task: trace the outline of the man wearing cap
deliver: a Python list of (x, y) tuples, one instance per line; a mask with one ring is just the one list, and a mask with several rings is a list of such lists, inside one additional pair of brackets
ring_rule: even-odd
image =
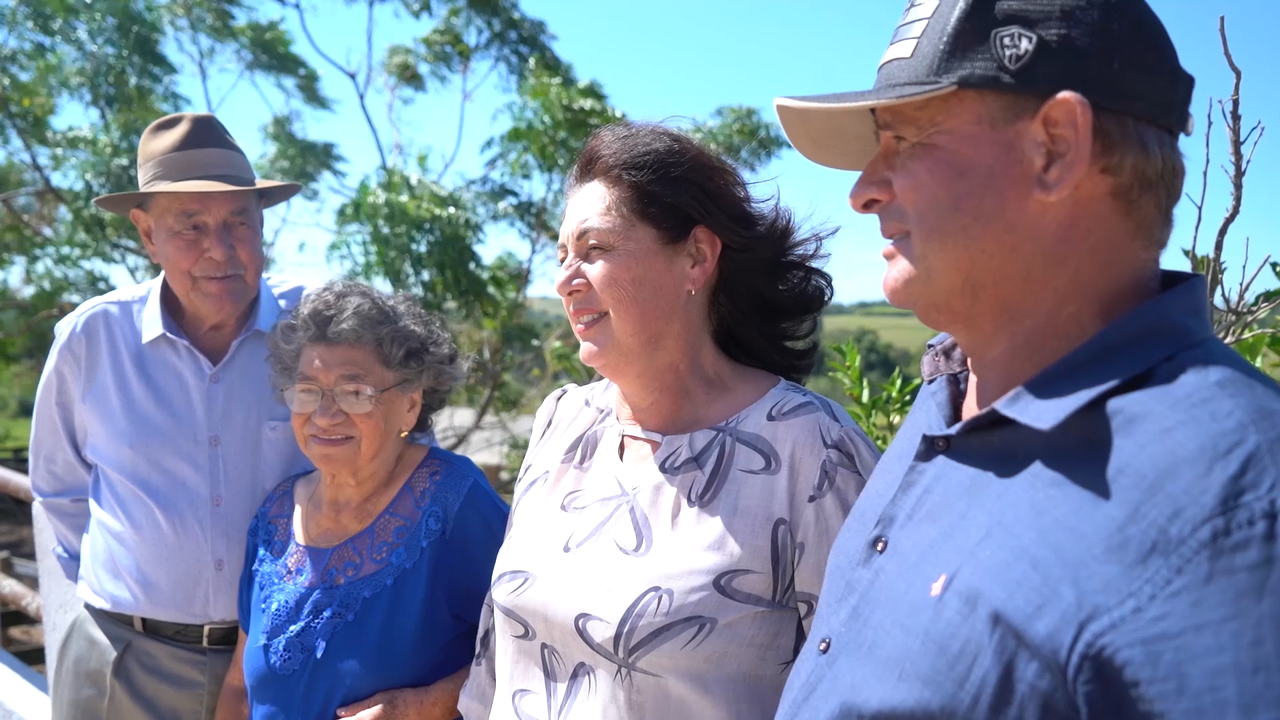
[(286, 407), (275, 398), (268, 381), (265, 332), (300, 300), (304, 287), (264, 275), (263, 209), (290, 199), (300, 185), (256, 179), (248, 159), (213, 115), (184, 113), (162, 117), (145, 130), (138, 145), (138, 191), (101, 196), (94, 203), (133, 222), (149, 257), (162, 269), (159, 278), (88, 300), (59, 322), (37, 393), (30, 450), (32, 488), (53, 527), (57, 557), (85, 605), (61, 642), (51, 688), (54, 718), (210, 719), (237, 637), (237, 591), (249, 521), (268, 491), (285, 477), (311, 468), (295, 443)]
[(919, 397), (846, 522), (832, 552), (813, 628), (789, 678), (777, 718), (1277, 718), (1280, 704), (1280, 388), (1214, 337), (1204, 276), (1159, 270), (1185, 174), (1177, 135), (1186, 130), (1193, 85), (1159, 19), (1143, 0), (912, 0), (893, 32), (871, 91), (777, 100), (775, 106), (790, 142), (810, 160), (829, 167), (861, 171), (849, 198), (854, 211), (876, 215), (886, 239), (884, 294), (943, 334), (927, 345)]

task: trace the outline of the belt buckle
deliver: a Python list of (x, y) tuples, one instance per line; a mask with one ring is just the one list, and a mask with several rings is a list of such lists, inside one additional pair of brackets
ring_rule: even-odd
[(211, 646), (209, 643), (209, 635), (210, 631), (213, 626), (209, 625), (202, 625), (202, 646), (205, 648), (210, 648)]

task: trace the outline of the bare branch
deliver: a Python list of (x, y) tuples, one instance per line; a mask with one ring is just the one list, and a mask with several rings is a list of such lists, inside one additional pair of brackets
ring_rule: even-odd
[(1227, 211), (1220, 226), (1215, 240), (1208, 279), (1210, 284), (1209, 292), (1212, 297), (1222, 280), (1222, 256), (1225, 246), (1225, 241), (1230, 228), (1239, 216), (1243, 198), (1244, 162), (1241, 141), (1240, 90), (1242, 79), (1242, 72), (1235, 62), (1229, 47), (1225, 26), (1225, 16), (1219, 16), (1219, 32), (1225, 58), (1234, 75), (1233, 89), (1230, 99), (1230, 109), (1228, 118), (1225, 102), (1220, 105), (1227, 122), (1226, 132), (1228, 136), (1231, 170), (1229, 174), (1231, 182), (1231, 197)]
[(248, 69), (247, 63), (242, 66), (240, 71), (227, 88), (214, 106), (213, 112), (216, 113), (229, 97), (246, 73)]
[[(1257, 146), (1265, 133), (1265, 128), (1259, 120), (1255, 125), (1254, 130), (1259, 130), (1258, 135), (1253, 141), (1244, 163), (1243, 174), (1247, 174), (1248, 170), (1252, 163), (1254, 154)], [(1253, 131), (1252, 129), (1248, 135), (1252, 135)]]
[(365, 77), (363, 85), (363, 92), (367, 93), (371, 86), (373, 74), (374, 59), (373, 52), (374, 16), (374, 9), (376, 0), (367, 0), (366, 39), (366, 60)]
[(5, 118), (13, 129), (13, 133), (18, 137), (28, 156), (32, 167), (40, 178), (46, 188), (64, 205), (68, 204), (65, 198), (58, 189), (54, 186), (39, 160), (34, 148), (24, 134), (18, 130), (19, 124), (2, 95), (0, 95), (0, 112)]
[(0, 205), (19, 219), (22, 224), (35, 236), (48, 240), (53, 239), (50, 233), (44, 229), (37, 228), (27, 215), (23, 214), (13, 207), (9, 198), (0, 199)]
[(465, 122), (466, 107), (470, 99), (467, 84), (470, 66), (469, 62), (463, 69), (460, 75), (461, 92), (455, 144), (449, 157), (443, 165), (437, 178), (437, 182), (443, 181), (447, 173), (457, 159), (462, 144)]
[(396, 105), (399, 98), (400, 86), (398, 81), (392, 81), (389, 76), (385, 88), (388, 97), (387, 102), (387, 118), (388, 124), (392, 131), (392, 141), (391, 156), (393, 160), (399, 159), (403, 153), (402, 135), (396, 115)]
[(268, 246), (268, 253), (273, 254), (282, 233), (289, 224), (289, 216), (294, 206), (293, 203), (286, 203), (278, 225), (275, 230)]
[(1208, 173), (1211, 160), (1210, 144), (1213, 121), (1213, 100), (1210, 96), (1208, 103), (1207, 118), (1207, 125), (1205, 131), (1205, 139), (1204, 162), (1202, 172), (1202, 181), (1199, 202), (1192, 200), (1192, 204), (1197, 209), (1191, 247), (1192, 272), (1201, 272), (1205, 269), (1196, 266), (1197, 260), (1198, 239), (1203, 217), (1203, 209), (1207, 191)]
[(196, 52), (196, 63), (206, 105), (208, 112), (213, 113), (215, 108), (211, 98), (208, 75), (206, 54), (203, 45), (200, 41), (199, 35), (189, 17), (188, 22), (191, 32), (191, 40)]
[[(1226, 343), (1232, 345), (1242, 341), (1261, 336), (1280, 335), (1280, 327), (1271, 327), (1267, 328), (1256, 328), (1242, 334)], [(1280, 300), (1272, 308), (1280, 307)]]
[(252, 86), (273, 116), (277, 114), (274, 103), (269, 98), (258, 83), (256, 78), (251, 75), (249, 81)]
[[(305, 13), (300, 0), (293, 0), (292, 5), (298, 15), (300, 27), (312, 48), (329, 64), (343, 74), (348, 77), (356, 93), (359, 105), (373, 139), (384, 171), (389, 169), (386, 156), (380, 136), (369, 112), (366, 98), (368, 86), (361, 84), (357, 72), (339, 63), (322, 50), (312, 35), (306, 23)], [(369, 59), (372, 63), (373, 0), (369, 0), (369, 10), (367, 34), (369, 45)], [(372, 72), (371, 64), (368, 73)]]
[(45, 187), (34, 186), (21, 188), (10, 191), (4, 193), (0, 193), (0, 204), (10, 200), (29, 195), (38, 195), (48, 191)]

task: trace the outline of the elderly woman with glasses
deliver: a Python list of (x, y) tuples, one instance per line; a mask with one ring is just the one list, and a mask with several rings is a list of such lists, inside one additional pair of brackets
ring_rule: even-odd
[(457, 698), (476, 642), (478, 622), (509, 510), (472, 461), (438, 447), (414, 443), (414, 434), (431, 430), (432, 419), (464, 375), (458, 352), (443, 324), (405, 295), (389, 296), (360, 283), (334, 282), (306, 295), (291, 316), (274, 329), (269, 340), (272, 375), (291, 411), (294, 437), (317, 470), (285, 479), (269, 494), (251, 525), (241, 586), (239, 642), (219, 700), (216, 718), (457, 718)]

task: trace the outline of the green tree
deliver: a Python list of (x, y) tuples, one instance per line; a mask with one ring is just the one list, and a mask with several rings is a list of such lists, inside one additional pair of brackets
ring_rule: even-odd
[[(354, 277), (415, 294), (426, 307), (444, 314), (475, 363), (461, 398), (478, 409), (477, 425), (491, 412), (529, 408), (551, 384), (588, 376), (560, 322), (551, 327), (528, 313), (528, 284), (552, 248), (563, 200), (564, 174), (590, 132), (622, 117), (597, 81), (581, 79), (550, 47), (553, 37), (544, 23), (525, 14), (514, 0), (346, 0), (343, 7), (361, 10), (365, 27), (329, 48), (313, 32), (315, 7), (296, 0), (103, 0), (87, 6), (67, 0), (13, 0), (0, 8), (0, 259), (10, 271), (0, 287), (0, 364), (21, 361), (39, 371), (54, 322), (82, 299), (106, 291), (121, 272), (140, 281), (156, 272), (136, 242), (128, 221), (94, 210), (91, 197), (135, 185), (134, 155), (139, 134), (161, 114), (186, 109), (219, 110), (262, 102), (264, 151), (255, 163), (262, 174), (302, 181), (308, 190), (284, 212), (303, 204), (331, 214), (329, 256)], [(778, 129), (753, 109), (731, 105), (689, 125), (688, 131), (750, 170), (762, 168), (786, 146)], [(378, 160), (371, 172), (349, 163), (336, 142), (308, 135), (308, 120), (343, 108), (367, 129)], [(445, 147), (407, 148), (400, 130), (433, 99), (458, 92), (457, 134)], [(506, 97), (474, 177), (460, 171), (468, 109), (486, 89)], [(517, 249), (486, 261), (480, 248), (497, 234), (518, 237)], [(414, 41), (378, 45), (379, 27), (421, 28)], [(325, 86), (320, 69), (337, 80)], [(470, 430), (447, 441), (459, 445)], [(179, 88), (197, 89), (185, 98)]]

